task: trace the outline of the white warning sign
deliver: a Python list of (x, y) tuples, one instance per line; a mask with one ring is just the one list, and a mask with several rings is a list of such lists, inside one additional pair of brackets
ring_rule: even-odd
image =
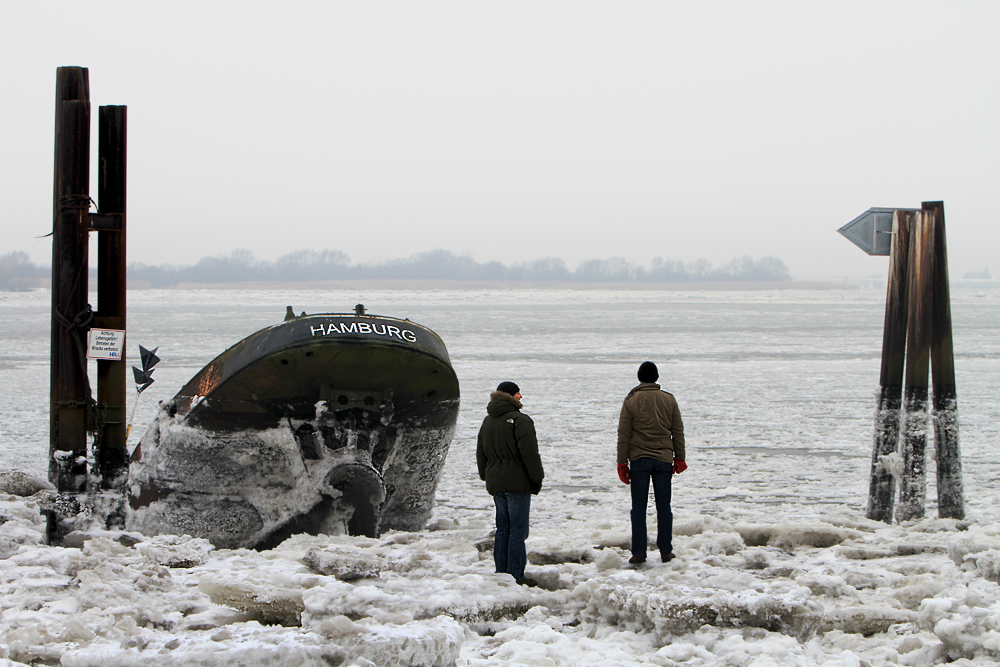
[(89, 333), (87, 357), (92, 359), (118, 361), (122, 359), (126, 332), (122, 330), (104, 329), (91, 329)]

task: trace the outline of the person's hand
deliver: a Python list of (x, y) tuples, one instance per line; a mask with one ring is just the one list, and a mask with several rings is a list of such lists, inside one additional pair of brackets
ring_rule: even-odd
[(623, 464), (618, 464), (617, 469), (618, 475), (623, 484), (629, 485), (631, 477), (628, 463), (621, 463)]
[(673, 471), (675, 474), (679, 474), (685, 471), (688, 467), (685, 461), (679, 459), (675, 459), (673, 463)]
[(530, 491), (532, 495), (538, 495), (542, 487), (542, 486), (541, 482), (537, 484), (532, 484), (531, 487), (531, 491)]

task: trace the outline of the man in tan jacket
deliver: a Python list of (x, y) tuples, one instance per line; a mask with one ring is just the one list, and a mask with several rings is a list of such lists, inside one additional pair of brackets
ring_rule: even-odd
[(650, 482), (653, 486), (657, 518), (657, 545), (663, 563), (673, 559), (672, 542), (671, 481), (673, 473), (678, 474), (686, 470), (684, 428), (677, 402), (671, 394), (661, 390), (657, 383), (658, 370), (654, 362), (646, 361), (641, 364), (637, 373), (640, 384), (632, 389), (624, 401), (619, 418), (617, 451), (618, 473), (622, 482), (631, 487), (632, 556), (628, 562), (637, 564), (646, 562), (647, 543), (646, 512)]

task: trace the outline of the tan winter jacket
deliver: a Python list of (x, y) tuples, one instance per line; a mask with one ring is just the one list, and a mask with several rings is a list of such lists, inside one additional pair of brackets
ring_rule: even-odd
[(675, 459), (685, 460), (685, 444), (683, 423), (675, 398), (669, 393), (661, 390), (657, 383), (642, 383), (631, 390), (624, 402), (621, 410), (618, 429), (617, 460), (619, 464), (646, 457), (670, 463)]

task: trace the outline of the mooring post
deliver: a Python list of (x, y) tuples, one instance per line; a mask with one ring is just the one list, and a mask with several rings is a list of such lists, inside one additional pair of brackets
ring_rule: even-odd
[(88, 69), (80, 67), (62, 67), (57, 69), (53, 225), (52, 300), (50, 400), (50, 440), (49, 479), (61, 493), (82, 491), (86, 485), (86, 434), (91, 395), (86, 364), (86, 339), (93, 318), (88, 302), (88, 243), (90, 113)]
[(958, 417), (947, 257), (944, 208), (942, 201), (923, 202), (922, 208), (934, 216), (933, 289), (933, 310), (930, 346), (930, 358), (932, 378), (932, 397), (938, 502), (938, 517), (960, 519), (965, 518), (962, 472), (959, 443)]
[[(98, 229), (97, 288), (98, 309), (94, 319), (96, 328), (126, 330), (126, 166), (127, 106), (100, 106), (99, 111), (98, 167), (98, 201), (101, 223)], [(126, 444), (127, 410), (126, 406), (127, 364), (124, 354), (120, 360), (97, 360), (97, 422), (94, 426), (94, 455), (96, 472), (101, 478), (101, 487), (106, 489), (116, 488), (127, 468)]]
[(888, 523), (892, 521), (896, 487), (889, 457), (898, 451), (907, 322), (907, 271), (910, 233), (913, 217), (913, 211), (895, 210), (893, 217), (889, 277), (884, 325), (879, 394), (876, 411), (867, 518)]
[(908, 315), (905, 376), (904, 381), (904, 425), (901, 451), (902, 461), (899, 502), (896, 514), (898, 522), (924, 517), (926, 493), (926, 445), (928, 421), (927, 409), (932, 298), (934, 223), (933, 211), (915, 211), (911, 233), (908, 269)]

